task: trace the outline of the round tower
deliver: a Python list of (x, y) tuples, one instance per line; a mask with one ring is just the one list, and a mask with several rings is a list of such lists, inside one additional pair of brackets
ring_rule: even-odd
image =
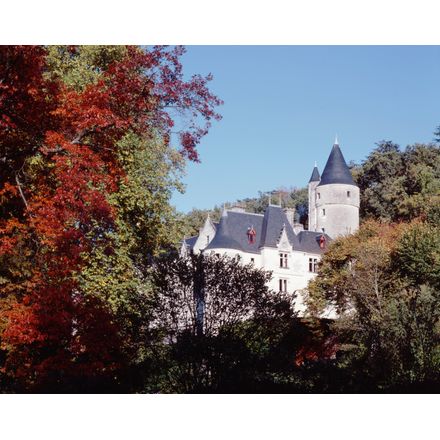
[(315, 189), (316, 195), (316, 202), (315, 206), (316, 212), (317, 223), (316, 231), (324, 232), (333, 238), (343, 235), (354, 233), (359, 228), (359, 215), (360, 195), (358, 186), (354, 182), (351, 173), (346, 163), (336, 138), (335, 142), (319, 182)]
[(311, 177), (308, 184), (308, 204), (309, 208), (308, 219), (308, 231), (317, 231), (317, 221), (316, 198), (316, 188), (320, 181), (320, 177), (318, 169), (316, 163), (313, 170)]

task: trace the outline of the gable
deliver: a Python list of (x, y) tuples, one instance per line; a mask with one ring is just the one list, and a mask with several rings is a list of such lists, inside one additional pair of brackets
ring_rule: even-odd
[(279, 250), (284, 251), (291, 252), (292, 250), (292, 246), (288, 238), (285, 225), (284, 225), (279, 238), (277, 246)]

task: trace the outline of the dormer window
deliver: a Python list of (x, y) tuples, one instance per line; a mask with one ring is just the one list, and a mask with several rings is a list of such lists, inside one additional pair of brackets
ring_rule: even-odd
[(252, 225), (251, 227), (248, 228), (247, 232), (248, 242), (249, 244), (253, 244), (255, 242), (256, 232)]

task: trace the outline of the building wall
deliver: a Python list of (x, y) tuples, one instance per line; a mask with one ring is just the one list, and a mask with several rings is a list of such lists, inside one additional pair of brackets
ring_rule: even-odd
[(322, 228), (332, 238), (356, 232), (359, 227), (359, 208), (360, 200), (358, 187), (353, 185), (339, 184), (328, 184), (330, 185), (317, 186), (316, 191), (317, 231), (322, 231)]
[(209, 218), (205, 222), (204, 226), (200, 229), (198, 238), (193, 248), (193, 252), (197, 254), (207, 246), (211, 242), (215, 235), (216, 230), (213, 224)]
[[(229, 249), (218, 249), (208, 251), (213, 254), (225, 255), (232, 258), (239, 257), (243, 265), (251, 263), (257, 268), (266, 270), (272, 272), (272, 278), (268, 285), (271, 290), (279, 291), (279, 280), (287, 280), (287, 293), (296, 293), (297, 297), (295, 301), (295, 310), (301, 315), (305, 310), (304, 299), (302, 290), (307, 288), (308, 282), (316, 276), (316, 273), (309, 271), (309, 258), (320, 260), (320, 255), (294, 251), (288, 251), (275, 248), (265, 247), (261, 249), (261, 254), (248, 253)], [(288, 268), (280, 267), (280, 253), (288, 253)]]

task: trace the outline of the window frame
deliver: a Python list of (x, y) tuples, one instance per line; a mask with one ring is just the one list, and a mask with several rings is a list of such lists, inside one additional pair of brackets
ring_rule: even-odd
[(309, 273), (317, 273), (318, 259), (314, 257), (309, 257)]
[(289, 259), (289, 254), (286, 252), (279, 252), (279, 263), (280, 263), (279, 267), (281, 268), (288, 269), (289, 267), (288, 263)]

